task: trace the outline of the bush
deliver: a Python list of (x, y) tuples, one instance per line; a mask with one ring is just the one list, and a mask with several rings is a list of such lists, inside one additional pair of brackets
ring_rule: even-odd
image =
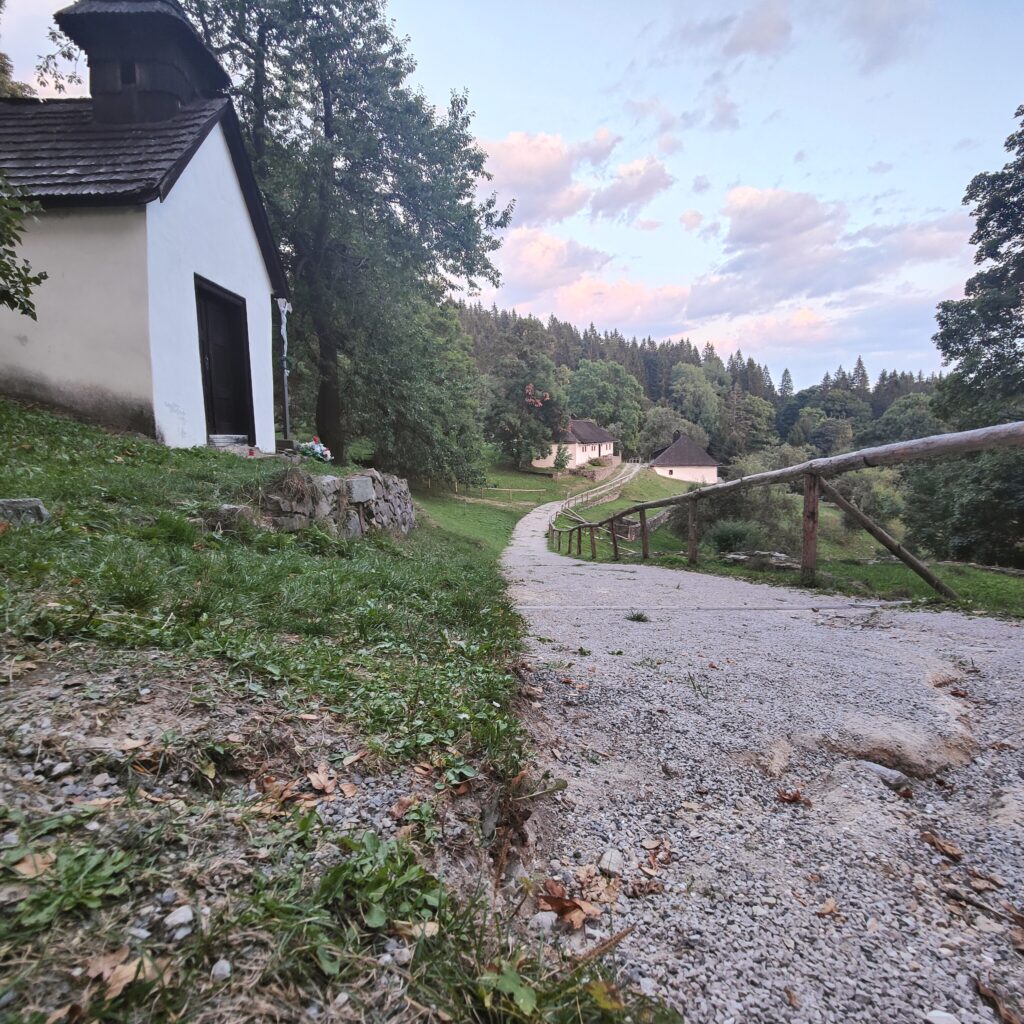
[(707, 533), (709, 541), (720, 555), (742, 550), (752, 550), (764, 546), (764, 535), (760, 524), (748, 520), (724, 519), (714, 524)]

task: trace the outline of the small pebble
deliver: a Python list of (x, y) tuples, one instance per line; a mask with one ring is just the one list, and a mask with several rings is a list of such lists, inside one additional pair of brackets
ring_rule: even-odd
[(194, 912), (190, 906), (185, 905), (178, 908), (167, 915), (164, 920), (165, 926), (169, 928), (176, 928), (183, 925), (190, 925), (194, 918)]
[(211, 972), (211, 979), (218, 982), (226, 981), (232, 975), (232, 965), (227, 959), (221, 958), (213, 965)]

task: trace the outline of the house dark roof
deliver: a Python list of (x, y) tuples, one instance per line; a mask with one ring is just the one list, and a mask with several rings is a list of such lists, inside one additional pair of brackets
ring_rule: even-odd
[(567, 431), (563, 432), (563, 439), (561, 443), (584, 443), (588, 444), (601, 443), (612, 443), (616, 440), (613, 435), (590, 419), (570, 419)]
[(649, 464), (653, 467), (712, 466), (716, 467), (720, 464), (714, 459), (700, 446), (686, 435), (682, 435), (654, 458)]
[(201, 36), (177, 0), (80, 0), (56, 13), (55, 20), (60, 29), (86, 51), (121, 24), (124, 15), (132, 16), (131, 26), (144, 34), (170, 33), (184, 48), (202, 74), (210, 91), (226, 91), (231, 85), (230, 78)]
[(219, 97), (195, 102), (167, 121), (123, 124), (98, 123), (93, 119), (91, 99), (33, 100), (0, 99), (0, 168), (10, 182), (46, 207), (137, 205), (165, 199), (203, 142), (218, 124), (222, 124), (236, 171), (275, 291), (287, 295), (287, 281), (230, 99)]

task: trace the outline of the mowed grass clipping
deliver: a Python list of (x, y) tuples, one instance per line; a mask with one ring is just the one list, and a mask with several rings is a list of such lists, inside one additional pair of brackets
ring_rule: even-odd
[(519, 642), (519, 622), (506, 597), (495, 557), (498, 534), (491, 528), (454, 530), (452, 518), (419, 530), (404, 544), (380, 536), (358, 543), (339, 541), (318, 530), (289, 536), (256, 529), (222, 533), (199, 530), (194, 521), (223, 503), (251, 499), (283, 468), (279, 460), (248, 460), (207, 450), (172, 451), (152, 442), (115, 435), (59, 417), (0, 401), (0, 435), (5, 438), (0, 494), (42, 498), (53, 516), (46, 525), (8, 529), (0, 538), (0, 620), (8, 634), (27, 639), (89, 639), (113, 647), (187, 650), (197, 657), (216, 657), (262, 681), (295, 692), (309, 691), (338, 708), (378, 751), (407, 759), (455, 744), (512, 775), (520, 768), (523, 734), (508, 708), (514, 685), (505, 665)]

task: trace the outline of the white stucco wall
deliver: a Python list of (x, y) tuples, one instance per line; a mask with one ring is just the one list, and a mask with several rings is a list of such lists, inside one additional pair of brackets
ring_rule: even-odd
[(200, 360), (195, 285), (196, 274), (246, 300), (257, 447), (272, 452), (275, 448), (272, 357), (272, 288), (221, 126), (217, 126), (200, 148), (164, 202), (148, 206), (148, 270), (150, 298), (150, 340), (153, 375), (153, 405), (158, 437), (171, 446), (196, 446), (208, 443)]
[(0, 391), (46, 402), (117, 426), (143, 430), (152, 429), (151, 369), (147, 318), (147, 216), (141, 208), (46, 211), (26, 224), (21, 252), (36, 269), (49, 275), (34, 293), (38, 321), (0, 309)]
[(667, 467), (658, 466), (653, 468), (658, 475), (686, 482), (692, 482), (704, 484), (718, 483), (718, 472), (717, 467), (697, 466), (689, 466)]

